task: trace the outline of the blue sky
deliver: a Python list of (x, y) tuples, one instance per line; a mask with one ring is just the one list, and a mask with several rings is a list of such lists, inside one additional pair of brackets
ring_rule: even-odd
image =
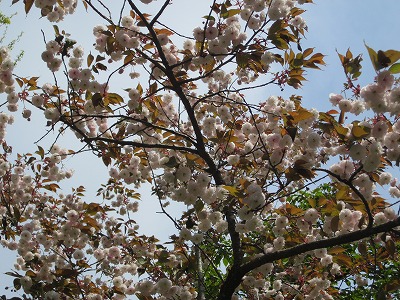
[[(364, 41), (375, 50), (400, 49), (398, 34), (400, 27), (400, 19), (398, 15), (400, 8), (400, 0), (322, 0), (306, 6), (307, 12), (304, 16), (310, 31), (303, 43), (303, 49), (314, 46), (316, 52), (321, 52), (327, 55), (326, 59), (327, 65), (322, 71), (310, 71), (302, 89), (296, 90), (288, 88), (283, 92), (284, 96), (299, 94), (303, 96), (305, 106), (323, 110), (329, 108), (328, 96), (331, 92), (340, 93), (345, 79), (335, 48), (343, 54), (349, 46), (354, 54), (363, 53), (364, 61), (363, 74), (359, 83), (364, 84), (371, 82), (373, 77), (373, 69), (364, 46)], [(17, 74), (25, 76), (41, 76), (41, 82), (51, 81), (52, 77), (40, 59), (40, 54), (44, 48), (42, 28), (49, 41), (53, 36), (53, 27), (45, 20), (41, 20), (38, 11), (34, 10), (29, 16), (24, 15), (22, 2), (10, 7), (11, 0), (3, 0), (0, 4), (0, 10), (7, 14), (19, 11), (9, 29), (8, 36), (12, 39), (23, 30), (24, 34), (15, 49), (25, 49), (25, 56), (16, 69)], [(201, 16), (206, 15), (209, 9), (208, 0), (173, 0), (173, 6), (168, 8), (163, 20), (171, 27), (189, 35), (194, 27), (201, 25)], [(94, 198), (94, 192), (105, 179), (108, 173), (101, 161), (88, 153), (69, 159), (66, 167), (75, 169), (74, 179), (64, 185), (69, 190), (71, 186), (84, 185), (89, 187), (88, 197)], [(35, 114), (31, 123), (18, 117), (15, 125), (8, 129), (7, 141), (19, 152), (36, 151), (33, 145), (44, 133), (44, 119), (39, 115)], [(83, 12), (82, 2), (79, 2), (79, 14), (66, 17), (64, 22), (58, 25), (60, 29), (64, 29), (87, 50), (93, 42), (91, 26), (102, 23), (98, 17)], [(161, 224), (167, 223), (167, 219), (154, 212), (155, 199), (151, 199), (149, 189), (144, 189), (142, 194), (144, 210), (138, 215), (144, 233), (160, 233)], [(4, 272), (13, 265), (14, 258), (7, 250), (0, 249), (1, 265), (0, 272)], [(254, 93), (253, 97), (261, 101), (273, 94), (282, 95), (279, 88), (267, 87)], [(78, 148), (75, 139), (66, 136), (60, 143), (63, 147)], [(5, 294), (4, 287), (12, 282), (8, 276), (0, 275), (0, 295)], [(51, 134), (42, 144), (49, 145), (56, 136)], [(159, 6), (163, 1), (157, 0), (149, 8)], [(166, 236), (168, 231), (164, 230), (162, 234)], [(128, 82), (124, 87), (130, 86)]]

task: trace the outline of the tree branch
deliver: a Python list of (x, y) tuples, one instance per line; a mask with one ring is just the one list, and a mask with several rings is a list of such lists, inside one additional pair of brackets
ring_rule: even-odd
[(157, 22), (158, 19), (164, 11), (169, 4), (170, 4), (171, 0), (166, 0), (161, 8), (156, 15), (152, 20), (149, 25), (152, 26), (154, 26), (155, 22)]
[[(367, 227), (370, 228), (373, 226), (373, 218), (372, 213), (367, 201), (360, 191), (354, 186), (350, 180), (347, 180), (342, 178), (338, 175), (328, 170), (319, 168), (315, 168), (314, 170), (318, 171), (322, 171), (328, 174), (336, 179), (341, 182), (350, 187), (353, 192), (358, 196), (363, 203), (368, 216), (368, 222)], [(359, 173), (359, 169), (355, 171)], [(350, 178), (354, 179), (353, 175)]]
[(400, 216), (397, 219), (374, 227), (352, 232), (331, 238), (312, 242), (296, 246), (283, 250), (263, 255), (254, 259), (249, 262), (244, 264), (238, 269), (232, 269), (229, 271), (226, 279), (220, 290), (218, 300), (231, 299), (235, 289), (238, 287), (243, 277), (249, 272), (265, 264), (274, 262), (275, 261), (291, 257), (314, 250), (346, 244), (366, 238), (379, 233), (388, 232), (400, 225)]

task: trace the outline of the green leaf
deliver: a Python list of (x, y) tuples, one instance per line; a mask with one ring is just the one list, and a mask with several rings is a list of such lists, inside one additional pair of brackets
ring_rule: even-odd
[(221, 14), (221, 17), (226, 18), (228, 18), (240, 13), (241, 10), (239, 9), (232, 9), (227, 11), (223, 14)]
[(391, 74), (396, 74), (400, 73), (400, 63), (396, 63), (394, 64), (388, 69)]
[(343, 137), (346, 136), (347, 132), (348, 132), (348, 128), (343, 127), (342, 125), (338, 123), (334, 123), (333, 126), (334, 124), (334, 129), (335, 129), (338, 135)]
[(275, 45), (278, 49), (282, 50), (287, 49), (289, 49), (289, 46), (287, 42), (283, 39), (279, 37), (275, 36), (271, 38), (271, 43)]
[(215, 17), (214, 17), (210, 15), (206, 15), (206, 16), (201, 17), (203, 18), (211, 21), (215, 21)]
[(59, 29), (57, 25), (53, 25), (53, 26), (56, 36), (59, 36), (60, 34)]
[(220, 16), (225, 19), (228, 18), (228, 12), (226, 4), (224, 4), (226, 3), (222, 4), (221, 9)]
[(223, 259), (223, 263), (226, 268), (230, 263), (227, 257), (224, 257)]
[[(368, 51), (370, 58), (375, 70), (377, 71), (383, 68), (389, 67), (390, 66), (397, 62), (400, 58), (400, 51), (392, 50), (388, 50), (384, 51), (380, 50), (377, 52), (365, 44), (366, 47)], [(397, 68), (399, 67), (395, 67), (395, 69)]]

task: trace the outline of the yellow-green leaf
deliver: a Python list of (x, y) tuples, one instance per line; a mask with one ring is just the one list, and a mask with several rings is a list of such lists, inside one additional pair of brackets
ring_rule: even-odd
[(223, 188), (227, 190), (230, 194), (236, 197), (239, 196), (239, 192), (236, 187), (224, 185)]
[(334, 127), (337, 133), (341, 136), (345, 136), (348, 132), (348, 128), (343, 127), (341, 124), (337, 123), (333, 125), (335, 126)]
[(226, 18), (228, 18), (240, 13), (241, 10), (239, 9), (231, 9), (225, 12), (226, 13), (221, 14), (221, 17)]
[(107, 99), (109, 104), (120, 104), (124, 102), (123, 98), (118, 94), (114, 93), (108, 93), (105, 98)]
[(271, 35), (277, 32), (285, 27), (284, 23), (286, 23), (282, 20), (278, 20), (274, 22), (271, 26), (268, 31), (268, 35)]
[(392, 50), (386, 50), (388, 51), (384, 51), (385, 56), (390, 59), (390, 64), (394, 64), (396, 62), (400, 59), (400, 51)]
[(140, 84), (139, 82), (136, 88), (138, 91), (141, 96), (143, 93), (143, 89), (141, 85)]
[(369, 136), (371, 130), (372, 129), (366, 126), (354, 125), (353, 126), (351, 132), (353, 136), (357, 139), (360, 139)]
[(394, 64), (389, 68), (389, 72), (392, 74), (396, 74), (400, 73), (400, 63), (396, 63)]
[(297, 110), (289, 113), (293, 118), (292, 122), (295, 124), (299, 122), (300, 121), (308, 119), (313, 117), (314, 115), (313, 113), (301, 107)]

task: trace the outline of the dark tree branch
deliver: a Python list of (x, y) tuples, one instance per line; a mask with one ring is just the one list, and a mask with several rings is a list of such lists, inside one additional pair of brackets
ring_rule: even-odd
[(159, 11), (158, 12), (152, 20), (149, 25), (152, 27), (154, 26), (155, 22), (157, 22), (157, 21), (161, 15), (165, 10), (168, 5), (170, 4), (171, 0), (166, 0)]
[[(349, 187), (350, 187), (353, 192), (358, 196), (363, 203), (368, 216), (368, 222), (367, 227), (370, 228), (373, 226), (373, 218), (371, 210), (367, 201), (360, 191), (354, 186), (350, 180), (347, 180), (342, 178), (338, 175), (328, 170), (319, 168), (316, 168), (313, 170), (325, 172), (326, 173), (338, 180), (338, 181), (343, 183)], [(359, 169), (355, 171), (358, 173)], [(353, 175), (351, 178), (354, 179)]]
[(85, 137), (84, 139), (85, 141), (90, 143), (94, 141), (101, 141), (109, 143), (111, 143), (119, 145), (126, 145), (135, 147), (140, 148), (165, 149), (178, 151), (187, 152), (195, 154), (199, 154), (197, 150), (195, 149), (186, 147), (170, 145), (162, 144), (150, 144), (132, 141), (119, 140), (111, 139), (113, 138), (97, 137)]
[(102, 13), (93, 5), (91, 0), (84, 0), (85, 3), (89, 6), (101, 17), (111, 24), (115, 25), (114, 24), (113, 21), (108, 17), (107, 17)]
[(233, 268), (229, 271), (225, 281), (221, 287), (219, 297), (218, 295), (218, 300), (223, 300), (230, 299), (236, 289), (240, 284), (243, 277), (248, 273), (265, 264), (274, 262), (278, 260), (287, 258), (318, 249), (342, 245), (361, 240), (365, 238), (370, 237), (376, 234), (392, 231), (396, 227), (400, 226), (400, 216), (397, 219), (374, 227), (368, 227), (365, 229), (352, 232), (331, 238), (312, 242), (296, 246), (283, 250), (271, 253), (265, 254), (252, 260), (249, 262), (244, 264), (239, 268)]
[(214, 179), (216, 185), (223, 185), (224, 181), (215, 163), (208, 153), (206, 149), (201, 130), (196, 118), (195, 113), (192, 108), (189, 101), (186, 96), (182, 89), (181, 84), (177, 79), (174, 74), (173, 69), (168, 62), (161, 46), (157, 39), (157, 35), (154, 29), (139, 9), (135, 5), (132, 0), (128, 0), (131, 7), (138, 15), (145, 26), (149, 32), (152, 39), (156, 47), (162, 62), (165, 67), (165, 74), (168, 78), (174, 90), (182, 102), (186, 110), (189, 119), (192, 125), (196, 137), (197, 147), (197, 154), (201, 156), (208, 166), (208, 171)]

